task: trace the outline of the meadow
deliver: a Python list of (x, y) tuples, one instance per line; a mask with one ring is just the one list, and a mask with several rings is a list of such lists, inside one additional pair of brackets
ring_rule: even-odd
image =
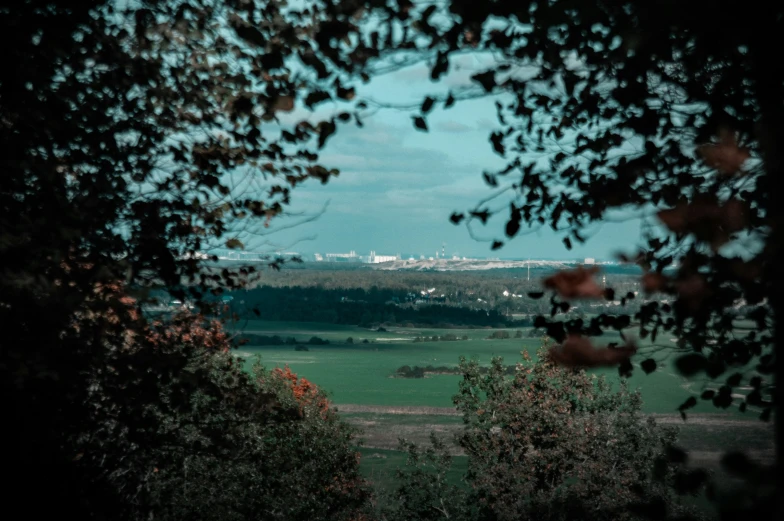
[[(406, 455), (398, 450), (400, 438), (415, 442), (422, 447), (427, 446), (430, 432), (451, 441), (462, 426), (462, 419), (453, 408), (452, 397), (457, 391), (460, 376), (451, 374), (428, 375), (424, 378), (400, 378), (393, 375), (400, 366), (457, 366), (460, 356), (478, 359), (481, 365), (488, 365), (494, 356), (503, 356), (505, 366), (520, 361), (523, 349), (534, 357), (541, 343), (541, 338), (527, 336), (529, 330), (523, 330), (523, 338), (487, 339), (494, 329), (436, 329), (389, 327), (382, 332), (353, 326), (299, 322), (271, 322), (250, 320), (243, 325), (242, 332), (269, 336), (294, 337), (303, 343), (314, 336), (331, 341), (328, 346), (308, 346), (309, 351), (295, 351), (293, 346), (242, 346), (237, 353), (250, 365), (258, 356), (268, 368), (288, 366), (299, 375), (317, 384), (326, 391), (343, 418), (359, 430), (357, 441), (363, 474), (374, 482), (378, 490), (388, 490), (394, 483), (396, 470), (405, 465)], [(691, 463), (716, 469), (723, 450), (751, 449), (749, 456), (764, 461), (773, 457), (773, 425), (760, 421), (752, 408), (743, 414), (738, 410), (739, 400), (727, 410), (716, 409), (709, 401), (700, 400), (699, 395), (712, 384), (704, 379), (686, 380), (673, 367), (674, 357), (660, 361), (656, 370), (647, 376), (638, 365), (647, 355), (639, 355), (634, 358), (635, 371), (627, 381), (631, 388), (640, 390), (644, 402), (643, 411), (656, 416), (659, 422), (679, 426), (679, 444), (691, 452)], [(457, 485), (468, 460), (455, 445), (452, 450), (455, 466), (448, 479)], [(690, 396), (698, 397), (698, 405), (689, 411), (687, 422), (682, 421), (676, 408)], [(468, 340), (414, 342), (415, 337), (445, 335), (467, 336)], [(592, 370), (596, 375), (604, 374), (616, 386), (620, 379), (616, 368)], [(617, 333), (607, 333), (595, 342), (616, 342), (620, 340)], [(349, 336), (354, 340), (352, 344), (345, 343)], [(516, 330), (506, 329), (513, 337)]]
[[(533, 357), (541, 344), (541, 338), (529, 338), (525, 329), (523, 338), (487, 339), (494, 329), (432, 329), (389, 327), (385, 333), (353, 326), (299, 322), (248, 321), (242, 328), (242, 332), (265, 335), (293, 336), (305, 342), (312, 336), (330, 340), (329, 346), (309, 346), (309, 351), (295, 351), (292, 346), (243, 346), (238, 352), (249, 362), (259, 355), (264, 366), (272, 367), (288, 365), (293, 371), (317, 384), (329, 393), (333, 403), (385, 406), (450, 407), (460, 379), (460, 375), (430, 375), (425, 378), (396, 378), (392, 376), (400, 366), (457, 366), (459, 357), (476, 358), (483, 365), (488, 365), (494, 356), (502, 356), (506, 365), (520, 361), (523, 349)], [(645, 413), (674, 414), (678, 406), (690, 396), (699, 396), (710, 383), (703, 380), (686, 380), (673, 368), (674, 356), (660, 364), (657, 370), (647, 376), (638, 366), (644, 355), (635, 357), (636, 370), (628, 381), (629, 387), (641, 389)], [(413, 342), (416, 337), (448, 334), (468, 336), (468, 340), (427, 342)], [(720, 413), (711, 403), (700, 400), (693, 413)], [(620, 381), (616, 369), (596, 369), (593, 374), (604, 374), (613, 382)], [(724, 412), (752, 419), (755, 411), (740, 413), (736, 405)], [(596, 342), (620, 342), (616, 333), (608, 333)], [(346, 344), (347, 337), (352, 337), (354, 344)]]

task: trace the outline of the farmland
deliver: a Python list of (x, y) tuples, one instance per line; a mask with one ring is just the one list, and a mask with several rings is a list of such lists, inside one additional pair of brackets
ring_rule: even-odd
[[(394, 378), (393, 374), (400, 366), (457, 365), (459, 357), (475, 358), (486, 366), (494, 356), (501, 356), (508, 365), (520, 360), (522, 349), (534, 356), (542, 341), (538, 338), (487, 339), (493, 329), (449, 329), (449, 333), (460, 337), (467, 336), (468, 340), (428, 342), (414, 342), (414, 338), (444, 334), (444, 330), (390, 327), (382, 332), (351, 326), (312, 323), (248, 321), (242, 329), (245, 333), (291, 337), (306, 340), (313, 336), (331, 341), (329, 346), (311, 346), (308, 351), (296, 351), (290, 346), (243, 346), (238, 353), (249, 361), (260, 355), (263, 364), (270, 367), (287, 365), (295, 372), (318, 384), (329, 393), (333, 403), (384, 406), (450, 407), (459, 379), (458, 375), (433, 375), (426, 378)], [(631, 387), (640, 389), (645, 403), (644, 411), (648, 413), (670, 414), (689, 396), (701, 394), (705, 382), (688, 381), (676, 373), (670, 362), (661, 364), (654, 373), (647, 375), (638, 368), (628, 382)], [(717, 413), (711, 403), (699, 403), (693, 413)], [(617, 370), (593, 370), (597, 374), (605, 374), (612, 380), (618, 381)], [(602, 339), (607, 342), (619, 341), (618, 335), (606, 334)], [(725, 412), (741, 416), (736, 407)], [(353, 344), (345, 343), (348, 337), (352, 338)]]
[[(400, 437), (425, 445), (430, 431), (450, 439), (461, 426), (462, 420), (452, 408), (452, 396), (456, 393), (460, 376), (455, 374), (427, 375), (423, 378), (395, 378), (394, 372), (402, 366), (456, 366), (461, 355), (487, 365), (494, 356), (502, 356), (506, 365), (518, 362), (522, 349), (534, 356), (542, 340), (524, 334), (522, 338), (488, 339), (493, 329), (449, 329), (449, 333), (468, 340), (415, 342), (414, 338), (443, 335), (445, 330), (417, 328), (387, 327), (385, 332), (352, 326), (297, 322), (271, 322), (250, 320), (242, 326), (243, 333), (294, 337), (303, 342), (314, 336), (331, 342), (324, 346), (308, 346), (308, 351), (297, 351), (291, 346), (244, 346), (237, 352), (250, 364), (258, 355), (265, 366), (271, 367), (288, 365), (293, 371), (319, 385), (329, 393), (332, 401), (345, 419), (361, 430), (363, 472), (381, 485), (393, 479), (395, 469), (405, 463), (405, 455), (396, 450)], [(723, 411), (702, 400), (690, 411), (688, 421), (683, 423), (676, 411), (677, 406), (690, 396), (699, 396), (709, 383), (701, 381), (688, 381), (676, 373), (670, 360), (661, 361), (656, 371), (647, 376), (639, 367), (639, 360), (635, 360), (636, 370), (628, 382), (631, 387), (640, 389), (644, 401), (643, 412), (655, 415), (660, 422), (679, 425), (681, 444), (692, 451), (692, 462), (715, 466), (722, 451), (732, 448), (752, 449), (750, 455), (763, 460), (773, 457), (772, 426), (759, 421), (752, 408), (742, 414), (735, 405)], [(619, 378), (616, 370), (593, 370), (617, 383)], [(465, 465), (464, 458), (455, 446), (456, 465)], [(603, 342), (618, 341), (618, 333), (604, 335)]]

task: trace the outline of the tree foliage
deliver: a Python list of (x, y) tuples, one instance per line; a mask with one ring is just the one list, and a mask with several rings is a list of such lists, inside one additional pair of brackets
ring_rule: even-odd
[(642, 517), (643, 511), (657, 508), (674, 515), (691, 514), (678, 501), (671, 486), (676, 478), (688, 482), (690, 487), (679, 487), (681, 494), (698, 493), (708, 476), (670, 467), (666, 455), (677, 438), (675, 429), (658, 426), (653, 419), (642, 416), (640, 395), (628, 389), (624, 380), (616, 391), (603, 377), (590, 376), (585, 371), (561, 367), (549, 360), (547, 348), (543, 346), (536, 363), (526, 354), (510, 379), (500, 357), (494, 360), (489, 371), (482, 371), (476, 361), (461, 360), (462, 378), (459, 391), (454, 400), (464, 419), (464, 429), (458, 436), (458, 443), (468, 456), (467, 489), (459, 489), (446, 504), (440, 502), (450, 485), (445, 477), (451, 461), (445, 445), (437, 444), (420, 455), (416, 447), (409, 447), (412, 468), (402, 473), (402, 481), (396, 497), (400, 500), (398, 519), (414, 519), (413, 510), (426, 519), (442, 518), (502, 520), (519, 519), (630, 519)]
[[(769, 49), (781, 47), (781, 7), (753, 4), (736, 11), (708, 9), (705, 2), (680, 3), (604, 2), (577, 5), (569, 1), (475, 3), (456, 1), (407, 6), (399, 24), (411, 27), (406, 41), (392, 42), (388, 49), (407, 56), (402, 66), (426, 59), (434, 80), (449, 72), (451, 60), (463, 52), (493, 57), (471, 77), (477, 87), (463, 89), (458, 98), (494, 95), (499, 129), (489, 136), (492, 149), (507, 161), (506, 167), (483, 176), (495, 193), (470, 211), (450, 217), (454, 223), (487, 223), (493, 214), (505, 214), (504, 237), (494, 241), (499, 246), (528, 230), (548, 226), (561, 233), (567, 250), (574, 241), (584, 242), (593, 223), (615, 219), (642, 218), (648, 225), (639, 245), (618, 245), (619, 249), (639, 247), (621, 257), (644, 268), (647, 290), (673, 297), (673, 304), (650, 303), (631, 315), (644, 336), (667, 331), (682, 339), (680, 347), (705, 357), (694, 369), (714, 378), (753, 362), (762, 387), (745, 402), (762, 408), (769, 417), (774, 387), (773, 323), (780, 279), (774, 267), (779, 254), (779, 209), (770, 195), (781, 168), (780, 149), (784, 68), (767, 60)], [(610, 325), (602, 315), (590, 321), (570, 320), (552, 332), (559, 343), (569, 334), (592, 336)], [(562, 297), (603, 296), (594, 283), (589, 294), (572, 284)], [(740, 302), (751, 306), (739, 317), (733, 310)], [(738, 329), (737, 317), (753, 323), (750, 329)], [(428, 96), (437, 105), (447, 99)], [(742, 27), (727, 34), (724, 26)]]
[[(647, 343), (644, 370), (650, 369), (674, 350), (679, 356), (676, 366), (683, 374), (713, 380), (713, 404), (722, 409), (735, 406), (769, 420), (782, 401), (781, 359), (784, 280), (777, 265), (784, 248), (784, 214), (773, 193), (784, 170), (780, 146), (784, 136), (784, 65), (769, 59), (770, 51), (784, 44), (784, 13), (779, 5), (754, 3), (716, 10), (706, 2), (642, 2), (500, 1), (480, 3), (456, 0), (403, 6), (398, 23), (411, 29), (389, 46), (404, 56), (401, 67), (425, 59), (434, 80), (442, 78), (460, 53), (488, 57), (471, 78), (476, 85), (440, 97), (430, 94), (435, 106), (449, 107), (457, 100), (481, 96), (494, 96), (498, 127), (489, 137), (490, 147), (507, 162), (503, 168), (482, 175), (493, 192), (472, 209), (450, 215), (454, 224), (487, 225), (495, 214), (503, 219), (492, 248), (546, 225), (561, 234), (566, 249), (588, 240), (595, 223), (640, 218), (644, 225), (639, 244), (619, 246), (621, 260), (642, 266), (645, 290), (671, 302), (648, 302), (637, 310), (614, 315), (602, 314), (589, 320), (556, 316), (570, 306), (552, 297), (553, 313), (536, 321), (558, 342), (636, 326)], [(578, 284), (553, 285), (562, 298), (609, 298), (589, 282), (581, 289)], [(623, 376), (634, 370), (628, 356), (615, 356)], [(656, 340), (664, 332), (679, 339), (676, 347)], [(691, 396), (678, 408), (683, 413), (697, 401)], [(782, 438), (781, 420), (777, 418), (777, 438)], [(417, 127), (426, 128), (425, 110)]]
[[(0, 40), (9, 54), (0, 74), (0, 142), (5, 153), (0, 181), (0, 321), (6, 329), (0, 344), (0, 377), (9, 413), (4, 420), (17, 434), (6, 472), (13, 477), (8, 496), (24, 500), (30, 517), (119, 518), (238, 518), (341, 517), (362, 500), (361, 486), (350, 489), (357, 465), (344, 428), (333, 419), (310, 422), (264, 413), (259, 382), (247, 380), (235, 362), (209, 344), (226, 344), (221, 332), (205, 336), (197, 322), (149, 323), (136, 308), (148, 298), (149, 285), (163, 285), (180, 298), (186, 292), (206, 309), (205, 294), (242, 286), (252, 279), (254, 268), (216, 268), (203, 264), (215, 248), (264, 247), (272, 220), (286, 211), (293, 189), (310, 179), (326, 182), (338, 173), (319, 163), (318, 153), (341, 123), (353, 119), (354, 90), (347, 75), (368, 57), (352, 19), (358, 7), (320, 3), (297, 7), (276, 1), (143, 1), (135, 2), (37, 0), (0, 7)], [(47, 501), (38, 500), (39, 490), (46, 490)], [(330, 112), (318, 106), (332, 100)]]

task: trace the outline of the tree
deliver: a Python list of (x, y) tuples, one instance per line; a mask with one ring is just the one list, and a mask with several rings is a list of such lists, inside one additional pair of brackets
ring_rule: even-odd
[(653, 419), (642, 416), (640, 393), (630, 391), (623, 380), (617, 391), (602, 377), (590, 376), (585, 371), (561, 367), (549, 359), (547, 346), (543, 346), (536, 362), (525, 353), (510, 380), (500, 358), (495, 358), (489, 371), (481, 371), (477, 362), (461, 359), (460, 370), (463, 376), (454, 401), (463, 417), (464, 427), (457, 441), (468, 457), (468, 470), (464, 477), (468, 488), (457, 488), (446, 479), (452, 464), (446, 445), (433, 438), (432, 447), (424, 451), (406, 443), (410, 459), (394, 497), (398, 500), (389, 519), (450, 519), (483, 520), (531, 519), (636, 519), (646, 512), (656, 511), (676, 515), (695, 515), (679, 504), (670, 486), (676, 484), (681, 494), (696, 494), (709, 477), (704, 472), (671, 467), (665, 455), (669, 452), (683, 454), (672, 446), (676, 439), (676, 429), (658, 426)]
[[(336, 416), (322, 391), (286, 368), (269, 371), (258, 363), (248, 373), (241, 358), (231, 355), (231, 342), (220, 323), (185, 313), (168, 321), (150, 323), (141, 335), (129, 329), (121, 336), (108, 331), (104, 322), (119, 323), (118, 315), (106, 313), (98, 315), (82, 314), (66, 335), (86, 330), (104, 333), (97, 340), (106, 351), (101, 364), (84, 369), (88, 386), (61, 435), (59, 447), (69, 462), (70, 483), (59, 484), (77, 498), (91, 516), (127, 519), (164, 519), (205, 518), (209, 519), (292, 518), (350, 519), (367, 509), (370, 490), (358, 473), (358, 455), (351, 446), (353, 430)], [(115, 307), (140, 320), (132, 298), (118, 296), (119, 287), (102, 287), (93, 298), (121, 300)]]
[[(777, 267), (784, 248), (784, 211), (772, 195), (784, 168), (780, 143), (784, 137), (784, 65), (768, 60), (769, 50), (784, 45), (783, 8), (756, 2), (731, 9), (710, 9), (707, 2), (624, 2), (484, 2), (453, 1), (402, 6), (396, 22), (389, 16), (389, 35), (395, 22), (410, 29), (388, 46), (406, 58), (397, 63), (404, 66), (426, 57), (433, 80), (443, 76), (458, 53), (482, 54), (493, 58), (472, 76), (475, 87), (425, 98), (412, 123), (425, 132), (429, 111), (469, 97), (495, 95), (499, 128), (488, 137), (493, 150), (508, 161), (503, 169), (482, 174), (493, 192), (475, 208), (451, 215), (453, 223), (488, 224), (496, 214), (504, 218), (492, 248), (546, 225), (561, 233), (565, 247), (588, 240), (593, 224), (615, 219), (641, 218), (646, 227), (639, 243), (621, 259), (641, 265), (645, 292), (660, 297), (632, 312), (566, 320), (556, 314), (568, 311), (570, 295), (558, 290), (551, 300), (553, 318), (540, 317), (535, 324), (560, 343), (570, 335), (593, 337), (608, 329), (639, 328), (640, 336), (653, 342), (641, 367), (650, 372), (674, 349), (678, 355), (677, 369), (687, 377), (707, 375), (714, 383), (702, 395), (721, 409), (737, 404), (743, 411), (757, 409), (765, 422), (775, 416), (777, 439), (784, 438), (781, 417), (773, 411), (783, 402), (781, 350), (784, 343), (784, 278)], [(680, 339), (677, 348), (655, 341), (663, 331)], [(627, 356), (616, 358), (623, 375), (633, 370)], [(697, 402), (692, 396), (678, 407), (683, 414)], [(760, 516), (770, 505), (762, 500), (754, 506)], [(778, 502), (778, 517), (784, 516), (784, 503)], [(777, 468), (781, 469), (781, 450), (777, 450)]]
[[(19, 6), (0, 6), (0, 40), (8, 52), (8, 63), (0, 72), (0, 143), (5, 153), (0, 178), (0, 322), (10, 326), (0, 341), (0, 378), (9, 411), (3, 422), (14, 427), (16, 442), (7, 462), (8, 496), (22, 500), (39, 487), (50, 491), (49, 501), (25, 501), (31, 517), (65, 516), (85, 519), (131, 517), (153, 504), (140, 504), (137, 495), (154, 465), (114, 471), (97, 454), (79, 452), (84, 440), (98, 443), (87, 425), (99, 429), (93, 420), (93, 387), (132, 337), (139, 343), (156, 329), (139, 312), (158, 285), (181, 298), (186, 294), (207, 312), (206, 294), (242, 286), (254, 276), (255, 268), (241, 265), (223, 269), (212, 264), (216, 248), (233, 251), (269, 245), (269, 226), (290, 204), (293, 189), (309, 178), (326, 182), (338, 173), (318, 163), (318, 151), (342, 123), (354, 119), (350, 104), (355, 92), (346, 75), (368, 58), (352, 18), (358, 8), (320, 4), (304, 10), (272, 0), (245, 2), (142, 0), (138, 2), (35, 0)], [(191, 359), (184, 353), (166, 356), (133, 347), (133, 364), (114, 375), (116, 392), (108, 402), (122, 418), (108, 420), (146, 434), (151, 419), (143, 414), (151, 396), (165, 395), (165, 381), (152, 381), (155, 365)], [(138, 440), (125, 440), (112, 461), (120, 462), (139, 457)], [(291, 111), (312, 111), (330, 99), (336, 108), (307, 121)], [(105, 426), (100, 435), (113, 444), (122, 433)], [(233, 491), (222, 497), (205, 496), (205, 501), (225, 501)], [(132, 293), (138, 300), (132, 307), (122, 302)], [(279, 266), (281, 259), (269, 258), (271, 267)], [(138, 392), (119, 391), (138, 384)], [(154, 437), (149, 443), (165, 442), (165, 437)]]

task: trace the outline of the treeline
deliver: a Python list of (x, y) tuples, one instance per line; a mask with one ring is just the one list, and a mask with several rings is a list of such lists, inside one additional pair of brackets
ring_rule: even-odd
[(532, 325), (532, 319), (513, 319), (494, 309), (482, 310), (444, 304), (418, 304), (406, 303), (399, 298), (396, 290), (373, 288), (368, 291), (358, 288), (346, 290), (332, 290), (315, 287), (278, 287), (265, 286), (229, 294), (233, 299), (230, 304), (232, 313), (274, 321), (301, 321), (376, 327), (380, 324), (401, 325), (412, 327), (528, 327)]
[[(545, 314), (550, 312), (551, 306), (547, 298), (536, 300), (527, 297), (527, 293), (541, 291), (543, 278), (553, 273), (553, 269), (532, 269), (529, 281), (525, 269), (496, 269), (477, 272), (421, 272), (376, 270), (360, 268), (350, 269), (329, 269), (326, 262), (316, 268), (284, 269), (279, 272), (264, 272), (259, 274), (258, 287), (314, 289), (318, 291), (333, 291), (353, 300), (361, 299), (370, 302), (385, 302), (397, 298), (401, 303), (413, 299), (434, 300), (449, 305), (481, 310), (499, 309), (507, 313), (530, 314)], [(602, 273), (606, 273), (606, 285), (615, 289), (617, 296), (639, 290), (639, 274), (636, 268), (613, 273), (610, 267), (602, 267)]]
[[(441, 375), (451, 374), (455, 375), (462, 374), (460, 368), (455, 366), (435, 366), (431, 365), (423, 366), (413, 366), (405, 365), (400, 367), (395, 371), (394, 376), (400, 378), (423, 378), (428, 374), (443, 374)], [(504, 368), (504, 375), (515, 375), (516, 365), (509, 365)], [(477, 371), (481, 374), (486, 374), (491, 369), (488, 367), (478, 367)]]
[(302, 341), (298, 340), (294, 337), (282, 337), (278, 335), (274, 335), (270, 336), (254, 334), (247, 334), (243, 333), (237, 337), (237, 342), (244, 345), (259, 346), (276, 346), (289, 345), (293, 346), (310, 345), (314, 346), (329, 345), (331, 341), (314, 336), (306, 341)]

